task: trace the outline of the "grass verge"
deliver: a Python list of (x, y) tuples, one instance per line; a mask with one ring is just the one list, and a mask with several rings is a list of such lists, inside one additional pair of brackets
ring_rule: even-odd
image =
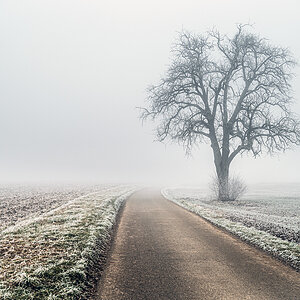
[(100, 263), (110, 241), (111, 230), (122, 203), (135, 189), (131, 187), (120, 186), (99, 192), (92, 193), (75, 199), (41, 217), (6, 228), (0, 235), (0, 299), (7, 299), (11, 300), (24, 299), (88, 299), (89, 293), (94, 285), (101, 267)]

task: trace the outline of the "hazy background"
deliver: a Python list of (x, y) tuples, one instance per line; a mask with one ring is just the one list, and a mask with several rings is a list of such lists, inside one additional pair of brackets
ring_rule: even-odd
[[(139, 113), (136, 107), (145, 105), (146, 87), (157, 82), (166, 69), (171, 57), (170, 48), (178, 32), (183, 28), (200, 33), (214, 26), (228, 34), (234, 32), (236, 23), (255, 23), (255, 31), (268, 38), (272, 43), (290, 48), (299, 62), (300, 53), (299, 22), (300, 4), (297, 0), (275, 1), (257, 0), (249, 1), (235, 0), (187, 1), (129, 0), (125, 1), (25, 0), (0, 0), (0, 182), (54, 181), (143, 182), (169, 184), (200, 184), (208, 182), (214, 170), (209, 145), (202, 145), (194, 151), (192, 157), (187, 158), (181, 146), (154, 142), (154, 125), (150, 123), (142, 125), (138, 117)], [(300, 182), (300, 148), (272, 158), (264, 157), (256, 160), (246, 156), (234, 162), (233, 171), (249, 182)], [(295, 94), (295, 111), (300, 115), (300, 73), (297, 67), (294, 84)]]

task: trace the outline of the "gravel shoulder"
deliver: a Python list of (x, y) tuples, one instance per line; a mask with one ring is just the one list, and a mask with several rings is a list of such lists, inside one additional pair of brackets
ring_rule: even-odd
[(98, 287), (96, 299), (242, 299), (299, 299), (300, 289), (300, 274), (259, 250), (220, 230), (198, 216), (183, 209), (162, 197), (159, 191), (143, 190), (132, 195), (128, 200), (124, 209), (108, 263)]

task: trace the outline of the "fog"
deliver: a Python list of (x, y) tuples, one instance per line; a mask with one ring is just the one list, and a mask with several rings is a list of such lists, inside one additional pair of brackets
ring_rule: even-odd
[[(265, 0), (243, 1), (234, 0), (192, 1), (144, 1), (140, 0), (114, 1), (83, 1), (68, 0), (30, 1), (0, 0), (0, 95), (1, 99), (0, 122), (0, 182), (55, 182), (64, 181), (129, 182), (164, 184), (200, 184), (208, 182), (214, 171), (213, 160), (210, 148), (205, 143), (194, 149), (191, 156), (187, 157), (182, 146), (172, 143), (155, 143), (155, 124), (149, 122), (142, 125), (137, 107), (145, 105), (147, 85), (155, 84), (164, 73), (171, 58), (170, 48), (181, 28), (201, 33), (214, 26), (222, 32), (230, 34), (235, 31), (236, 23), (254, 23), (254, 31), (269, 39), (272, 44), (289, 47), (299, 62), (300, 42), (298, 38), (300, 1), (269, 1)], [(232, 172), (241, 176), (246, 182), (300, 182), (300, 148), (272, 157), (264, 156), (258, 159), (245, 155), (233, 163)], [(300, 114), (300, 72), (299, 67), (295, 69), (294, 92), (295, 100), (294, 111)]]

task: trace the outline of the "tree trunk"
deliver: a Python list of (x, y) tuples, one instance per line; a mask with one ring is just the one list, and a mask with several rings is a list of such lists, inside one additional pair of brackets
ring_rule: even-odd
[(211, 144), (212, 150), (213, 148), (214, 160), (215, 166), (218, 179), (218, 200), (223, 201), (227, 201), (231, 200), (230, 198), (229, 183), (229, 167), (230, 163), (229, 158), (229, 134), (227, 128), (224, 128), (223, 140), (223, 144), (222, 151), (220, 149), (219, 144), (216, 137), (215, 130), (213, 125), (211, 125), (210, 133)]
[(215, 164), (217, 176), (218, 184), (218, 200), (223, 201), (230, 201), (229, 179), (229, 164), (228, 159), (224, 159), (219, 160), (215, 160)]
[(221, 163), (220, 172), (219, 170), (218, 179), (218, 187), (219, 191), (218, 192), (218, 196), (219, 200), (224, 201), (228, 201), (232, 199), (230, 199), (229, 186), (229, 165), (225, 163), (226, 164)]

